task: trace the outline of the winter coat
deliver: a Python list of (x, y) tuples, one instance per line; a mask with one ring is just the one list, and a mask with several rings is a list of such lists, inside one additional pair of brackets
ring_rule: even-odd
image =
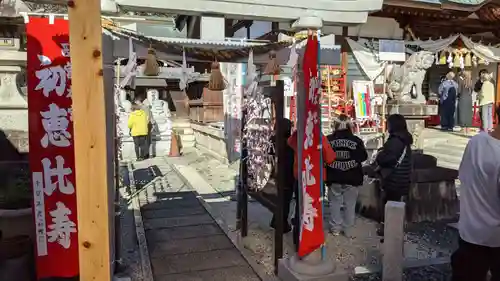
[[(448, 91), (452, 88), (454, 88), (456, 94), (459, 91), (458, 90), (458, 84), (456, 81), (452, 80), (445, 80), (440, 84), (438, 92), (439, 92), (440, 100), (441, 104), (442, 103), (448, 99)], [(455, 99), (456, 97), (456, 95), (455, 94)]]
[[(408, 194), (411, 182), (412, 172), (412, 155), (411, 146), (413, 142), (413, 138), (409, 132), (397, 132), (392, 134), (391, 134), (376, 157), (376, 164), (382, 169), (387, 172), (382, 173), (386, 175), (382, 180), (382, 186), (386, 191), (398, 192), (402, 195)], [(397, 165), (398, 161), (402, 155), (405, 148), (406, 148), (406, 153), (401, 163)]]
[(483, 82), (479, 96), (479, 106), (481, 106), (491, 104), (495, 102), (495, 87), (493, 83), (488, 80)]
[[(284, 142), (280, 144), (284, 147), (285, 152), (284, 153), (284, 161), (286, 165), (284, 173), (285, 173), (285, 188), (292, 188), (295, 180), (294, 178), (290, 176), (294, 170), (294, 151), (289, 145), (287, 140), (290, 136), (291, 127), (291, 123), (284, 121), (283, 124), (283, 137), (280, 139)], [(271, 142), (273, 145), (273, 149), (269, 151), (269, 154), (275, 156), (277, 153), (277, 148), (276, 137), (274, 134), (271, 138)]]
[(327, 183), (330, 184), (334, 183), (337, 184), (342, 184), (354, 186), (362, 186), (364, 174), (363, 176), (362, 164), (368, 157), (363, 141), (351, 132), (347, 130), (341, 130), (335, 132), (327, 137), (330, 144), (336, 155), (335, 161), (327, 167)]
[(128, 121), (128, 127), (131, 131), (131, 135), (132, 137), (139, 136), (147, 136), (148, 134), (148, 122), (149, 124), (147, 113), (142, 110), (136, 110), (132, 112), (131, 111)]
[[(327, 138), (322, 134), (321, 133), (322, 141), (322, 151), (323, 161), (327, 166), (327, 164), (331, 164), (335, 159), (336, 157), (335, 153), (331, 147), (329, 143)], [(295, 179), (298, 179), (298, 162), (299, 164), (297, 157), (298, 149), (297, 144), (298, 140), (297, 131), (296, 131), (289, 137), (288, 141), (288, 145), (294, 150), (294, 163), (293, 172)], [(323, 179), (326, 180), (326, 165), (325, 167), (323, 171)]]

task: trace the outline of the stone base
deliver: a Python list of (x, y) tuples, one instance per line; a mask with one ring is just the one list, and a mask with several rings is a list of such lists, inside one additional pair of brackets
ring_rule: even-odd
[[(315, 265), (306, 264), (302, 264), (296, 257), (293, 257), (289, 259), (280, 259), (278, 266), (278, 276), (281, 280), (286, 281), (348, 281), (349, 277), (348, 274), (342, 271), (336, 271), (334, 265), (327, 262), (325, 262)], [(311, 273), (311, 275), (303, 273), (298, 273), (297, 271), (303, 272), (307, 271)], [(323, 272), (324, 274), (320, 274)]]
[[(158, 157), (164, 156), (168, 156), (170, 152), (171, 140), (170, 136), (159, 136), (155, 138), (157, 140), (153, 139), (150, 149), (150, 155)], [(126, 160), (136, 159), (134, 143), (131, 137), (127, 137), (122, 139), (121, 147), (122, 157), (125, 161)]]
[[(436, 221), (446, 219), (455, 219), (459, 208), (459, 201), (456, 193), (455, 180), (457, 171), (440, 167), (425, 169), (415, 169), (413, 175), (414, 181), (411, 185), (409, 191), (406, 212), (406, 218), (407, 222)], [(357, 208), (359, 213), (368, 218), (376, 220), (380, 219), (384, 207), (380, 205), (380, 190), (373, 181), (363, 185), (359, 190), (359, 195), (357, 201)]]
[(14, 109), (2, 107), (0, 110), (0, 127), (2, 131), (12, 130), (13, 131), (23, 131), (28, 132), (28, 112), (27, 108), (25, 109)]

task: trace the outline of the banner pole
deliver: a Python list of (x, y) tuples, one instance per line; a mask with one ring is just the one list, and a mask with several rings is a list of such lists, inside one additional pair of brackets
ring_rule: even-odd
[[(319, 107), (319, 113), (320, 119), (319, 117), (320, 137), (319, 141), (320, 145), (320, 195), (321, 205), (322, 221), (324, 221), (324, 200), (325, 190), (323, 176), (323, 155), (322, 151), (323, 143), (322, 119), (323, 115), (323, 108), (321, 103), (322, 99), (321, 97), (322, 93), (321, 82), (322, 84), (321, 78), (322, 80), (321, 71), (321, 45), (320, 41), (321, 35), (321, 31), (317, 29), (318, 51), (318, 57), (317, 61), (318, 67), (318, 95), (320, 95), (318, 101), (320, 101), (318, 105)], [(326, 251), (325, 242), (321, 247), (321, 259), (324, 260), (326, 256)], [(325, 240), (326, 242), (326, 237)]]

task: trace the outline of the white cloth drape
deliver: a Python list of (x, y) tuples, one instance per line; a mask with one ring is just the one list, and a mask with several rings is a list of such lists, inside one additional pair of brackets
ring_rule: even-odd
[(125, 77), (124, 78), (120, 83), (120, 87), (122, 88), (129, 84), (129, 80), (134, 79), (137, 73), (137, 56), (135, 52), (134, 51), (133, 45), (132, 38), (129, 38), (129, 56), (127, 64), (125, 67), (123, 71)]
[(376, 52), (369, 49), (357, 42), (349, 38), (346, 39), (349, 45), (355, 58), (358, 62), (364, 72), (371, 81), (375, 80), (383, 71), (387, 63), (382, 61), (378, 60)]
[(463, 35), (460, 35), (461, 40), (462, 40), (467, 48), (472, 51), (475, 55), (484, 60), (491, 62), (500, 62), (500, 49), (495, 47), (490, 46), (486, 46), (482, 44), (473, 42), (471, 39)]
[(489, 62), (500, 62), (500, 48), (485, 45), (478, 43), (473, 42), (470, 38), (462, 34), (458, 34), (444, 38), (436, 40), (426, 40), (406, 41), (405, 43), (408, 45), (412, 45), (420, 47), (424, 50), (429, 51), (434, 53), (439, 52), (446, 49), (460, 38), (466, 47), (475, 55), (480, 58)]
[(426, 40), (406, 41), (405, 44), (408, 45), (412, 45), (417, 46), (423, 49), (424, 50), (429, 51), (435, 53), (443, 50), (447, 48), (456, 41), (459, 37), (459, 35), (453, 35), (449, 37), (436, 40)]

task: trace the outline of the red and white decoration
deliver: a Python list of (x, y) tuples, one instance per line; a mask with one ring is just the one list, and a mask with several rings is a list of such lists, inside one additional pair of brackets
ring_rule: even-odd
[(303, 147), (302, 157), (300, 160), (300, 171), (302, 174), (302, 204), (301, 229), (299, 247), (298, 253), (300, 257), (306, 256), (323, 245), (325, 238), (323, 228), (323, 221), (321, 195), (321, 137), (320, 120), (321, 116), (320, 93), (319, 91), (320, 83), (318, 75), (318, 40), (316, 36), (309, 36), (304, 55), (303, 66), (304, 82), (306, 97), (304, 131), (303, 143), (297, 144)]
[(77, 209), (73, 137), (71, 85), (71, 70), (68, 20), (63, 19), (31, 17), (26, 25), (27, 35), (27, 75), (28, 85), (30, 165), (32, 177), (34, 200), (34, 217), (36, 229), (36, 254), (37, 280), (53, 277), (73, 277), (79, 275), (77, 220)]

